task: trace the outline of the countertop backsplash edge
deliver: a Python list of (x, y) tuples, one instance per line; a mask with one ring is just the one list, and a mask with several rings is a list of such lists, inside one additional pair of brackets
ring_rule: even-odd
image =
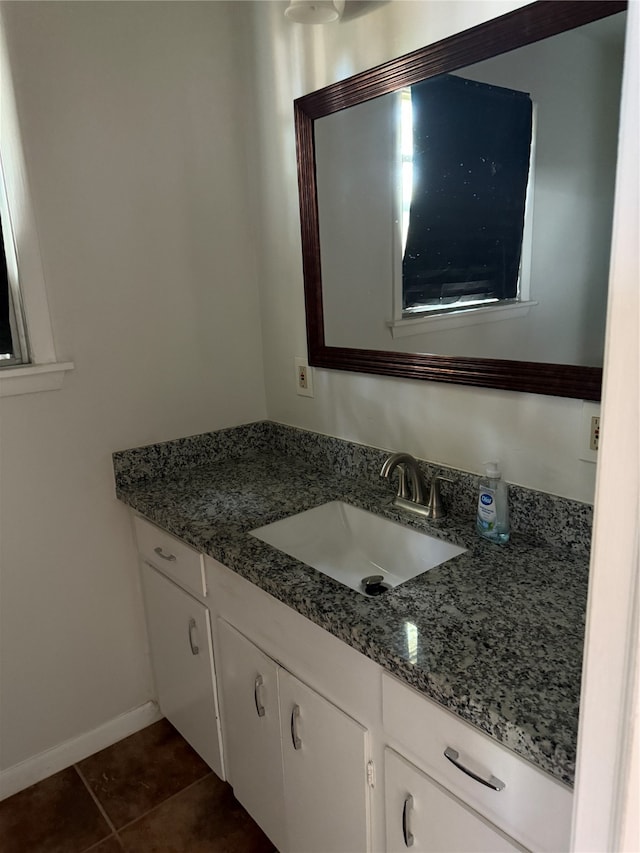
[[(308, 463), (328, 468), (345, 476), (376, 479), (389, 451), (267, 420), (263, 420), (210, 432), (119, 451), (113, 453), (113, 464), (117, 494), (143, 482), (173, 477), (180, 472), (267, 451), (275, 451), (291, 457), (300, 457)], [(517, 485), (509, 484), (509, 505), (512, 531), (582, 556), (589, 556), (593, 510), (591, 505)], [(442, 473), (454, 481), (442, 483), (443, 500), (458, 519), (468, 518), (470, 526), (474, 524), (479, 475), (418, 459), (427, 482), (436, 473)]]

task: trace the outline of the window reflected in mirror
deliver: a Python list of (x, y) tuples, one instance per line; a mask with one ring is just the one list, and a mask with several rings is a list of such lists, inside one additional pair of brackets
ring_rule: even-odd
[(533, 126), (533, 109), (530, 94), (486, 84), (454, 75), (440, 75), (401, 92), (401, 168), (411, 167), (402, 175), (403, 236), (402, 281), (402, 317), (451, 313), (498, 303), (518, 302), (521, 297), (519, 285)]

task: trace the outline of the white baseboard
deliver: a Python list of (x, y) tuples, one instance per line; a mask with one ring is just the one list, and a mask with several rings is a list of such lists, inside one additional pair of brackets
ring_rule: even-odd
[(150, 701), (142, 705), (112, 719), (97, 728), (71, 739), (0, 772), (0, 801), (73, 764), (159, 720), (162, 716), (156, 704)]

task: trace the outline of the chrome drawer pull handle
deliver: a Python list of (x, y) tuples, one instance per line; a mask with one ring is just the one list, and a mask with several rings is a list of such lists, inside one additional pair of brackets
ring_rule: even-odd
[(407, 848), (413, 846), (414, 842), (414, 836), (410, 828), (410, 814), (413, 808), (414, 801), (412, 795), (408, 794), (405, 798), (403, 807), (402, 820), (402, 828), (405, 844)]
[(501, 791), (506, 787), (504, 782), (492, 775), (486, 780), (467, 768), (459, 762), (459, 753), (451, 747), (447, 747), (444, 752), (444, 756), (456, 767), (476, 781), (496, 791)]
[(154, 552), (163, 559), (171, 562), (175, 562), (177, 558), (174, 554), (165, 554), (162, 547), (158, 546), (154, 548)]
[(259, 717), (265, 716), (265, 710), (264, 706), (261, 702), (259, 696), (259, 691), (263, 684), (263, 679), (262, 675), (258, 674), (255, 679), (254, 688), (254, 699), (257, 713)]
[(190, 618), (188, 625), (188, 633), (189, 641), (191, 652), (194, 656), (199, 654), (199, 647), (194, 643), (193, 638), (193, 632), (196, 628), (196, 621), (194, 618)]
[(292, 708), (291, 719), (291, 735), (294, 749), (300, 750), (302, 746), (302, 743), (297, 730), (297, 722), (300, 716), (300, 708), (297, 704)]

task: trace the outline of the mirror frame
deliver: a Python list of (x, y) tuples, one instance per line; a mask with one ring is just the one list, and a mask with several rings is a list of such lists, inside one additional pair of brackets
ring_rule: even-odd
[(325, 340), (315, 160), (314, 123), (317, 119), (443, 73), (447, 73), (626, 10), (627, 0), (539, 0), (531, 4), (296, 99), (294, 105), (308, 353), (309, 364), (318, 367), (574, 398), (598, 401), (601, 395), (602, 368), (571, 365), (396, 352), (327, 346)]

